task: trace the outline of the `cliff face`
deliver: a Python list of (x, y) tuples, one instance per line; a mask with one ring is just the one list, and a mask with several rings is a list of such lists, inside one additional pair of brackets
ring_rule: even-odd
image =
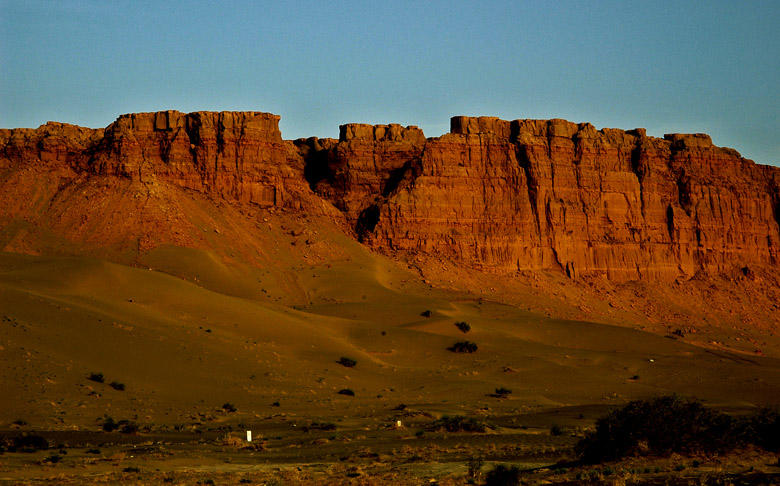
[(104, 130), (91, 130), (51, 122), (36, 130), (0, 130), (0, 167), (13, 164), (58, 163), (72, 171), (100, 176), (115, 176), (146, 184), (165, 183), (242, 202), (296, 208), (301, 208), (300, 194), (309, 192), (303, 173), (303, 165), (297, 154), (290, 154), (289, 145), (282, 140), (278, 126), (279, 116), (256, 112), (198, 112), (186, 114), (174, 111), (122, 115)]
[[(277, 115), (253, 112), (198, 112), (188, 114), (165, 112), (123, 115), (103, 131), (52, 122), (37, 129), (0, 130), (0, 219), (6, 232), (21, 219), (32, 220), (37, 214), (56, 213), (62, 228), (81, 224), (68, 208), (96, 211), (101, 191), (116, 190), (98, 181), (121, 180), (143, 190), (145, 198), (138, 203), (138, 192), (120, 201), (137, 214), (157, 214), (146, 232), (174, 228), (182, 218), (172, 218), (173, 192), (163, 203), (150, 198), (159, 187), (171, 187), (240, 203), (313, 212), (328, 211), (323, 198), (341, 211), (362, 241), (379, 250), (444, 256), (466, 266), (499, 271), (548, 270), (563, 272), (571, 277), (598, 275), (621, 281), (637, 279), (667, 281), (704, 272), (719, 272), (750, 264), (780, 265), (780, 169), (745, 161), (736, 151), (713, 146), (708, 135), (668, 135), (663, 139), (648, 137), (643, 130), (595, 129), (592, 125), (556, 120), (502, 120), (490, 117), (454, 117), (449, 134), (429, 139), (415, 126), (344, 124), (338, 140), (312, 138), (293, 142), (282, 141)], [(107, 217), (122, 225), (119, 209), (106, 207), (85, 234), (106, 226)], [(166, 241), (186, 245), (189, 239), (147, 237), (150, 247)]]
[[(388, 171), (375, 170), (373, 188), (389, 183), (391, 191), (373, 191), (373, 200), (365, 184), (355, 188), (334, 178), (317, 183), (320, 194), (336, 201), (355, 201), (347, 212), (364, 241), (377, 248), (442, 255), (472, 266), (508, 271), (531, 269), (564, 271), (569, 276), (601, 275), (620, 281), (636, 279), (665, 280), (694, 275), (697, 271), (716, 272), (751, 263), (778, 264), (780, 169), (757, 165), (740, 157), (735, 150), (714, 147), (707, 135), (667, 135), (663, 140), (646, 136), (644, 130), (595, 129), (591, 124), (576, 124), (560, 120), (517, 120), (510, 122), (490, 117), (454, 117), (450, 134), (426, 140), (421, 152), (414, 151), (404, 160), (383, 150), (382, 142), (366, 140), (360, 147), (377, 168), (390, 167), (403, 172), (400, 177), (389, 177)], [(330, 165), (349, 173), (349, 163), (367, 158), (349, 151), (350, 141), (344, 136), (330, 153), (351, 155), (330, 157)]]

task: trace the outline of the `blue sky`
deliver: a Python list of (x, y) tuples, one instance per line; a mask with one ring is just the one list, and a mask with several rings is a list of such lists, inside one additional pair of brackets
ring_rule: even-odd
[(200, 110), (255, 110), (280, 114), (283, 137), (337, 137), (339, 124), (350, 122), (415, 124), (431, 137), (447, 132), (451, 115), (489, 115), (504, 118), (559, 118), (622, 129), (645, 127), (654, 137), (670, 132), (709, 132), (716, 144), (732, 147), (758, 162), (780, 165), (780, 0), (676, 2), (576, 1), (449, 1), (315, 2), (0, 0), (0, 127), (35, 127), (50, 120), (103, 128), (122, 113), (174, 109), (186, 112)]

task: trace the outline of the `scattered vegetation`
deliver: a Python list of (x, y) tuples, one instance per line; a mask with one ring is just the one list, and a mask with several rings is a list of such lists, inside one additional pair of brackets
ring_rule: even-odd
[(110, 432), (118, 430), (119, 432), (130, 435), (137, 435), (140, 431), (139, 426), (134, 422), (124, 419), (117, 422), (111, 417), (106, 417), (102, 425), (102, 429), (107, 432)]
[(763, 409), (749, 417), (738, 418), (706, 407), (696, 399), (672, 395), (645, 400), (632, 401), (622, 408), (611, 412), (597, 420), (595, 429), (577, 444), (577, 448), (583, 461), (592, 463), (619, 459), (623, 457), (637, 455), (650, 455), (667, 456), (673, 453), (686, 454), (712, 453), (730, 450), (741, 445), (753, 444), (770, 451), (780, 450), (780, 410), (776, 407)]
[(356, 367), (357, 361), (351, 358), (342, 356), (337, 362), (343, 366), (350, 368)]
[(472, 483), (474, 483), (481, 477), (482, 473), (482, 468), (485, 462), (484, 457), (476, 455), (471, 455), (466, 463), (468, 470), (468, 476)]
[(504, 387), (500, 387), (495, 389), (495, 392), (493, 396), (500, 398), (506, 398), (510, 395), (512, 394), (512, 390)]
[(139, 473), (141, 468), (130, 466), (123, 468), (123, 472), (128, 473)]
[(468, 333), (471, 329), (471, 326), (467, 323), (463, 321), (459, 321), (461, 322), (456, 322), (455, 325), (460, 331), (464, 333)]
[(485, 423), (472, 418), (461, 415), (449, 416), (446, 415), (441, 418), (433, 422), (429, 429), (432, 431), (444, 430), (448, 432), (473, 432), (482, 433), (486, 431), (487, 427)]
[(351, 396), (355, 396), (355, 394), (353, 390), (346, 388), (347, 389), (342, 389), (338, 391), (338, 394), (343, 395)]
[(40, 435), (24, 433), (21, 435), (10, 438), (0, 438), (0, 447), (9, 452), (35, 452), (41, 450), (46, 450), (50, 447), (48, 441)]
[(58, 454), (55, 453), (50, 455), (44, 460), (45, 462), (54, 463), (58, 463), (62, 460), (62, 456)]
[(553, 436), (559, 436), (563, 435), (564, 432), (562, 427), (556, 424), (553, 424), (550, 429), (550, 434)]
[(433, 313), (431, 310), (426, 310), (421, 313), (421, 315), (424, 317), (431, 317)]
[(336, 430), (336, 426), (334, 423), (326, 422), (318, 422), (314, 421), (310, 425), (304, 426), (300, 429), (305, 433), (313, 430), (332, 431)]
[(520, 469), (516, 466), (509, 466), (502, 464), (498, 464), (486, 474), (486, 479), (485, 486), (516, 486), (520, 484)]
[(231, 413), (237, 412), (237, 408), (232, 404), (233, 403), (227, 402), (222, 405), (222, 409), (226, 412)]
[(27, 421), (23, 419), (18, 419), (14, 421), (13, 420), (12, 424), (20, 426), (25, 426), (29, 425)]
[(113, 381), (108, 385), (112, 388), (119, 391), (125, 391), (125, 384), (117, 381)]
[(450, 351), (458, 353), (474, 353), (478, 348), (477, 344), (469, 341), (462, 341), (456, 343), (452, 346), (446, 349)]
[(104, 383), (104, 376), (102, 373), (92, 372), (88, 377), (89, 380), (100, 383)]

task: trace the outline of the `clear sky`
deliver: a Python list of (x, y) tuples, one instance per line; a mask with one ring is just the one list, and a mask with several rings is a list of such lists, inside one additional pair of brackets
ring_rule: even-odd
[(706, 132), (717, 145), (732, 147), (758, 162), (780, 165), (780, 0), (639, 1), (357, 1), (238, 1), (0, 0), (0, 127), (35, 127), (51, 119), (91, 127), (105, 127), (122, 113), (165, 110), (255, 110), (279, 114), (283, 138), (338, 137), (338, 125), (349, 122), (415, 124), (431, 137), (449, 131), (449, 117), (456, 115), (487, 115), (505, 118), (559, 118), (617, 128), (646, 127), (653, 137), (670, 132)]

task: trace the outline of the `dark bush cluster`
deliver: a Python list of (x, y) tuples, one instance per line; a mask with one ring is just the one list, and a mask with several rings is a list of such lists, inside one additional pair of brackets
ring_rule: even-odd
[(476, 352), (478, 348), (477, 344), (469, 341), (462, 341), (456, 343), (452, 346), (447, 349), (452, 352), (461, 353), (472, 353)]
[(349, 396), (355, 396), (355, 394), (353, 390), (346, 388), (348, 389), (342, 389), (337, 392), (339, 394)]
[(501, 398), (506, 398), (510, 395), (512, 394), (512, 390), (505, 387), (500, 387), (495, 389), (495, 393), (493, 395), (494, 397)]
[(468, 333), (471, 329), (471, 327), (467, 322), (461, 321), (460, 322), (456, 322), (455, 325), (460, 331), (464, 333)]
[(104, 375), (101, 373), (94, 372), (89, 375), (88, 379), (92, 381), (100, 383), (104, 383)]
[(336, 426), (334, 423), (326, 422), (318, 422), (314, 421), (309, 425), (302, 426), (301, 430), (306, 433), (315, 430), (328, 431), (332, 431), (336, 430)]
[(445, 416), (433, 422), (429, 429), (433, 431), (444, 430), (448, 432), (474, 432), (481, 433), (486, 432), (487, 427), (486, 424), (475, 419), (461, 415), (449, 416)]
[(10, 438), (0, 437), (0, 450), (4, 450), (10, 452), (34, 452), (40, 450), (45, 450), (49, 448), (49, 443), (44, 437), (34, 434), (22, 433), (24, 434)]
[(134, 435), (138, 434), (140, 430), (138, 425), (134, 422), (127, 420), (121, 420), (117, 422), (111, 417), (106, 417), (102, 426), (103, 430), (107, 432), (118, 431), (125, 434)]
[(631, 456), (651, 455), (666, 456), (673, 453), (687, 454), (712, 453), (728, 450), (740, 445), (754, 444), (771, 451), (780, 450), (780, 410), (776, 408), (764, 409), (750, 417), (738, 418), (706, 407), (696, 399), (672, 395), (630, 402), (622, 408), (611, 412), (597, 420), (595, 429), (577, 444), (577, 448), (584, 462), (600, 462)]
[(508, 466), (500, 463), (487, 473), (486, 478), (485, 486), (516, 486), (520, 484), (520, 469), (516, 466)]
[(346, 367), (352, 368), (356, 366), (357, 362), (357, 361), (351, 358), (342, 356), (337, 362), (342, 365)]

